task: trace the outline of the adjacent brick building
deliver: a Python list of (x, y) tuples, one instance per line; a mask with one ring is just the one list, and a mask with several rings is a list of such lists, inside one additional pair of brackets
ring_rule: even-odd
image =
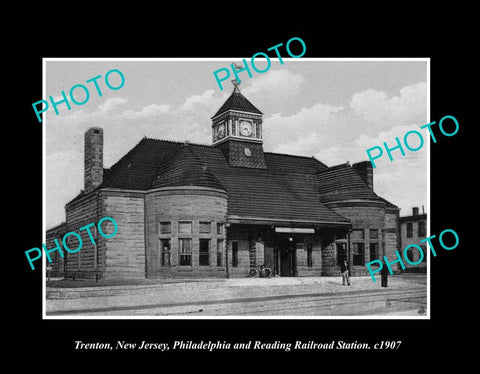
[[(400, 235), (400, 248), (403, 249), (412, 244), (417, 244), (423, 249), (423, 260), (417, 265), (411, 265), (408, 261), (404, 261), (405, 269), (406, 272), (426, 272), (427, 264), (427, 250), (426, 243), (420, 242), (427, 237), (427, 214), (423, 212), (419, 214), (419, 207), (413, 207), (411, 215), (399, 217)], [(406, 254), (411, 262), (415, 263), (419, 261), (421, 256), (418, 250), (410, 248)]]
[[(85, 133), (85, 189), (66, 205), (66, 220), (62, 229), (67, 233), (109, 215), (118, 223), (118, 233), (109, 240), (94, 232), (95, 244), (85, 239), (83, 248), (77, 253), (66, 256), (56, 268), (66, 277), (98, 278), (245, 277), (251, 267), (268, 266), (279, 276), (327, 276), (339, 274), (338, 262), (347, 257), (353, 274), (366, 274), (365, 263), (384, 254), (391, 257), (398, 248), (398, 208), (376, 194), (373, 189), (373, 171), (369, 161), (328, 167), (316, 158), (265, 152), (263, 148), (262, 113), (235, 88), (232, 94), (212, 118), (212, 145), (203, 145), (144, 138), (109, 169), (103, 168), (103, 130), (94, 126)], [(47, 238), (55, 231), (49, 230)]]

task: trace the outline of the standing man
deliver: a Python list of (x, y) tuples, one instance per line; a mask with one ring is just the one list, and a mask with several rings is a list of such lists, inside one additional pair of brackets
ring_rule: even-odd
[(383, 287), (387, 287), (388, 279), (388, 273), (389, 271), (386, 266), (383, 266), (381, 272), (381, 286)]
[(346, 282), (349, 287), (350, 285), (350, 281), (348, 271), (348, 264), (346, 260), (344, 259), (340, 266), (340, 269), (342, 277), (342, 285), (346, 286), (345, 285)]

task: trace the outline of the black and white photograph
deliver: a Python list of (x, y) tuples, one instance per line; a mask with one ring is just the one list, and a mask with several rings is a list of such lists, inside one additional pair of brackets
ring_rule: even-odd
[(284, 57), (248, 59), (44, 59), (46, 102), (37, 104), (37, 113), (44, 109), (45, 169), (45, 245), (50, 257), (44, 256), (45, 318), (51, 318), (304, 318), (429, 318), (428, 283), (429, 249), (424, 239), (428, 237), (429, 130), (420, 127), (429, 123), (429, 59), (321, 59)]
[[(353, 7), (332, 13), (288, 3), (288, 16), (278, 19), (272, 6), (269, 25), (258, 9), (235, 3), (236, 11), (215, 19), (208, 6), (176, 14), (143, 9), (141, 14), (118, 3), (106, 15), (86, 6), (71, 13), (59, 12), (55, 20), (37, 27), (41, 33), (13, 34), (14, 48), (8, 46), (7, 95), (4, 112), (11, 115), (4, 127), (15, 132), (4, 136), (4, 190), (9, 246), (5, 246), (5, 308), (12, 317), (5, 339), (12, 362), (23, 351), (29, 358), (16, 365), (24, 370), (62, 370), (101, 371), (128, 370), (186, 370), (190, 364), (198, 371), (256, 370), (285, 371), (287, 362), (299, 370), (373, 371), (397, 366), (410, 373), (452, 360), (462, 370), (474, 328), (475, 249), (464, 226), (475, 211), (475, 195), (470, 193), (475, 148), (467, 146), (475, 123), (471, 116), (475, 69), (470, 66), (474, 32), (467, 32), (470, 23), (453, 10), (428, 16), (414, 8), (358, 12)], [(317, 19), (311, 25), (303, 18), (309, 12)], [(199, 20), (190, 23), (187, 12)], [(351, 24), (346, 14), (358, 20)]]

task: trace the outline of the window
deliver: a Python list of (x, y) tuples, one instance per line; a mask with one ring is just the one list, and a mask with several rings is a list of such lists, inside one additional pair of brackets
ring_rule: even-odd
[(410, 238), (410, 237), (414, 236), (412, 235), (413, 230), (413, 226), (412, 222), (408, 222), (406, 226), (406, 237)]
[(222, 240), (217, 240), (217, 266), (223, 266), (223, 257), (224, 245), (224, 241)]
[(260, 139), (261, 137), (261, 124), (257, 122), (256, 125), (256, 137)]
[(192, 254), (191, 245), (191, 239), (179, 239), (179, 265), (182, 266), (191, 266), (192, 264), (191, 258)]
[(217, 235), (223, 235), (224, 230), (223, 223), (217, 223)]
[(250, 267), (256, 267), (256, 248), (255, 244), (251, 244), (250, 247), (249, 253)]
[(232, 267), (238, 267), (238, 242), (232, 242)]
[(171, 234), (171, 222), (160, 222), (160, 234)]
[(209, 222), (200, 222), (199, 225), (199, 232), (201, 233), (205, 233), (210, 234), (211, 232), (211, 223)]
[(424, 221), (419, 221), (418, 224), (418, 236), (425, 236), (426, 234), (426, 222)]
[(412, 263), (416, 262), (415, 260), (414, 251), (413, 253), (413, 248), (409, 248), (407, 251), (407, 256), (408, 260)]
[(378, 230), (376, 229), (370, 229), (370, 239), (374, 240), (378, 240)]
[(190, 222), (179, 222), (178, 225), (178, 233), (181, 234), (191, 234), (192, 230), (192, 223)]
[(361, 266), (365, 265), (365, 258), (364, 243), (353, 243), (353, 265), (361, 265)]
[(171, 266), (170, 257), (171, 247), (170, 243), (170, 239), (160, 239), (161, 260), (161, 265), (164, 266)]
[(336, 243), (337, 253), (337, 265), (340, 266), (346, 258), (346, 243)]
[(210, 264), (210, 239), (200, 239), (199, 242), (200, 246), (199, 247), (199, 265), (202, 266), (209, 266)]
[(313, 267), (313, 255), (312, 257), (313, 251), (313, 247), (311, 243), (308, 243), (307, 246), (307, 266), (309, 267)]
[(370, 261), (372, 261), (378, 259), (378, 243), (370, 243)]

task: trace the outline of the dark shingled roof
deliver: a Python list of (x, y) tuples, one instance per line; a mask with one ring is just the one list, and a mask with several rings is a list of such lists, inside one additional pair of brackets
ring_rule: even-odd
[(427, 219), (427, 214), (425, 213), (422, 214), (405, 216), (399, 217), (399, 222), (402, 223), (407, 222), (411, 222), (425, 220)]
[(212, 147), (193, 147), (194, 152), (217, 178), (228, 192), (228, 214), (233, 216), (296, 220), (329, 223), (349, 223), (349, 220), (325, 207), (320, 203), (315, 176), (316, 171), (325, 166), (313, 158), (270, 153), (264, 153), (268, 169), (257, 169), (237, 167), (231, 167), (220, 150)]
[(99, 188), (109, 187), (116, 188), (146, 190), (151, 188), (152, 182), (162, 161), (166, 155), (170, 154), (180, 148), (183, 143), (168, 141), (160, 141), (147, 138), (143, 138), (138, 144), (109, 169), (108, 173), (104, 178), (102, 183)]
[(235, 89), (230, 96), (220, 108), (212, 118), (213, 118), (220, 114), (229, 110), (237, 110), (245, 112), (255, 113), (260, 115), (263, 113), (254, 106), (254, 105), (239, 92), (238, 89)]
[[(228, 194), (228, 212), (230, 216), (279, 220), (286, 220), (328, 224), (350, 224), (349, 220), (324, 206), (320, 201), (316, 177), (317, 173), (327, 167), (314, 158), (264, 152), (268, 169), (256, 169), (230, 166), (221, 150), (212, 146), (143, 138), (137, 145), (108, 170), (103, 182), (97, 189), (106, 188), (116, 188), (136, 190), (147, 190), (152, 188), (172, 186), (200, 186), (224, 189)], [(75, 200), (83, 195), (79, 194)]]
[(320, 195), (320, 201), (324, 203), (328, 203), (347, 200), (365, 200), (382, 202), (391, 207), (395, 207), (395, 206), (379, 196), (374, 192), (348, 163), (346, 163), (323, 169), (317, 173), (318, 190)]
[(192, 147), (188, 144), (183, 144), (170, 154), (164, 157), (160, 164), (157, 174), (152, 183), (152, 188), (171, 186), (193, 186), (208, 187), (221, 189), (225, 189), (216, 178), (192, 151)]

